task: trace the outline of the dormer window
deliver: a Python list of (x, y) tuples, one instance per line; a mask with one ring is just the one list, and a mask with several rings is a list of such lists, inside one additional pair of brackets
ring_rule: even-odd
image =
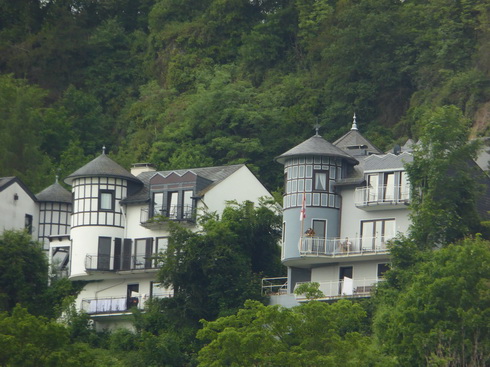
[(142, 225), (148, 222), (153, 223), (156, 222), (148, 220), (156, 216), (162, 216), (171, 220), (180, 221), (195, 221), (196, 199), (196, 193), (210, 185), (213, 182), (197, 175), (191, 171), (184, 172), (175, 171), (167, 174), (161, 173), (155, 174), (150, 180), (151, 201), (148, 209), (145, 208), (142, 212), (146, 212), (146, 216), (142, 215), (141, 219)]
[(157, 216), (160, 215), (173, 220), (189, 220), (193, 219), (194, 209), (193, 190), (181, 190), (177, 191), (157, 192), (153, 193), (153, 199), (152, 206), (153, 216)]
[(373, 207), (383, 205), (394, 205), (407, 203), (410, 199), (410, 187), (407, 174), (405, 171), (388, 171), (384, 172), (370, 173), (366, 175), (366, 185), (356, 189), (356, 206), (361, 207)]
[(102, 211), (114, 211), (114, 191), (112, 190), (100, 190), (99, 197), (99, 210)]

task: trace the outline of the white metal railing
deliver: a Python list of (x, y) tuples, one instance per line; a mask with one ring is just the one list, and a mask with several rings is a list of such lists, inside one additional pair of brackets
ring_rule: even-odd
[[(381, 279), (349, 279), (344, 278), (344, 280), (325, 282), (319, 282), (319, 289), (325, 296), (321, 298), (346, 298), (365, 297), (369, 296), (379, 282), (384, 281)], [(296, 296), (296, 300), (306, 300), (306, 296), (301, 294)], [(295, 284), (295, 289), (301, 284), (310, 282), (299, 282)]]
[[(148, 296), (141, 296), (134, 297), (109, 297), (93, 299), (82, 299), (82, 310), (89, 314), (105, 314), (127, 312), (134, 308), (143, 310), (145, 305), (146, 301), (150, 299)], [(164, 291), (160, 291), (158, 295), (153, 296), (153, 298), (168, 298), (173, 297), (173, 290), (168, 290)]]
[(310, 237), (304, 236), (300, 238), (299, 248), (300, 255), (309, 255), (318, 256), (322, 255), (329, 256), (349, 256), (373, 254), (384, 253), (388, 253), (387, 243), (393, 238), (387, 236), (352, 238), (335, 238), (331, 239), (320, 237)]
[(286, 294), (287, 292), (287, 277), (273, 277), (271, 278), (264, 278), (263, 277), (261, 286), (262, 290), (262, 295), (271, 295)]
[(135, 307), (139, 309), (143, 309), (144, 305), (142, 301), (142, 297), (141, 296), (137, 297), (110, 297), (94, 299), (82, 299), (82, 309), (89, 314), (116, 313), (114, 312), (126, 312)]
[(383, 204), (387, 205), (392, 204), (404, 204), (410, 202), (410, 187), (404, 185), (402, 186), (392, 186), (383, 185), (376, 187), (362, 187), (356, 188), (355, 195), (355, 205), (360, 206), (379, 205)]

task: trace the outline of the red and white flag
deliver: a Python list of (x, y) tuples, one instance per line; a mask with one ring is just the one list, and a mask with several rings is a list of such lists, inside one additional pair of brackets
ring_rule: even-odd
[(300, 221), (303, 221), (306, 217), (306, 196), (305, 191), (303, 194), (302, 205), (300, 213)]

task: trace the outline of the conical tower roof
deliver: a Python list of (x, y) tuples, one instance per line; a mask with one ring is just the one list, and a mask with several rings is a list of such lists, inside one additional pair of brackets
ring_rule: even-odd
[(303, 142), (277, 157), (274, 159), (283, 165), (287, 159), (304, 156), (323, 156), (338, 157), (344, 159), (350, 163), (355, 165), (359, 163), (356, 159), (339, 148), (327, 141), (319, 135), (315, 135)]
[(51, 202), (68, 203), (72, 203), (72, 196), (70, 192), (63, 187), (56, 181), (55, 183), (46, 188), (42, 191), (36, 195), (37, 200), (41, 202)]
[(68, 176), (64, 181), (70, 185), (75, 178), (84, 177), (109, 177), (120, 178), (140, 183), (141, 181), (121, 166), (108, 157), (104, 152), (102, 154), (73, 173)]

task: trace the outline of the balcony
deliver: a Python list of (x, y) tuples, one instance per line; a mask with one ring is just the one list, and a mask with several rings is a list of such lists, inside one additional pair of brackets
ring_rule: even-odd
[(403, 209), (410, 203), (410, 187), (404, 186), (385, 186), (373, 187), (362, 187), (356, 188), (355, 197), (355, 203), (356, 207), (366, 210), (397, 209), (396, 208)]
[(160, 225), (164, 224), (166, 220), (187, 222), (195, 223), (196, 216), (196, 212), (195, 208), (191, 205), (178, 205), (167, 208), (159, 208), (161, 209), (154, 208), (153, 210), (148, 208), (142, 208), (140, 214), (140, 221), (141, 225), (149, 228)]
[[(319, 289), (323, 294), (325, 296), (317, 300), (332, 300), (344, 298), (361, 298), (370, 297), (372, 292), (376, 287), (377, 284), (383, 280), (381, 279), (354, 279), (344, 278), (344, 280), (325, 282), (319, 282), (320, 286)], [(309, 300), (303, 295), (296, 295), (296, 300), (299, 302), (305, 302)], [(303, 283), (297, 282), (296, 287)], [(308, 283), (310, 282), (303, 282)]]
[(390, 252), (386, 245), (392, 237), (386, 237), (381, 236), (377, 237), (347, 238), (338, 238), (330, 239), (319, 237), (300, 237), (299, 250), (301, 256), (310, 256), (343, 257), (378, 254), (385, 254)]
[(287, 285), (288, 287), (287, 277), (274, 277), (272, 278), (263, 278), (261, 286), (262, 291), (262, 295), (266, 296), (287, 294)]
[[(131, 309), (136, 308), (141, 310), (144, 309), (145, 303), (150, 298), (143, 296), (136, 297), (111, 297), (92, 299), (82, 299), (82, 310), (91, 315), (103, 315), (127, 313), (131, 311)], [(168, 298), (173, 296), (173, 291), (168, 291), (158, 296), (157, 298)]]
[(123, 256), (111, 256), (87, 254), (85, 260), (85, 268), (87, 272), (96, 271), (106, 271), (113, 272), (124, 271), (145, 270), (158, 269), (159, 266), (156, 259), (157, 253), (149, 257), (143, 255)]

